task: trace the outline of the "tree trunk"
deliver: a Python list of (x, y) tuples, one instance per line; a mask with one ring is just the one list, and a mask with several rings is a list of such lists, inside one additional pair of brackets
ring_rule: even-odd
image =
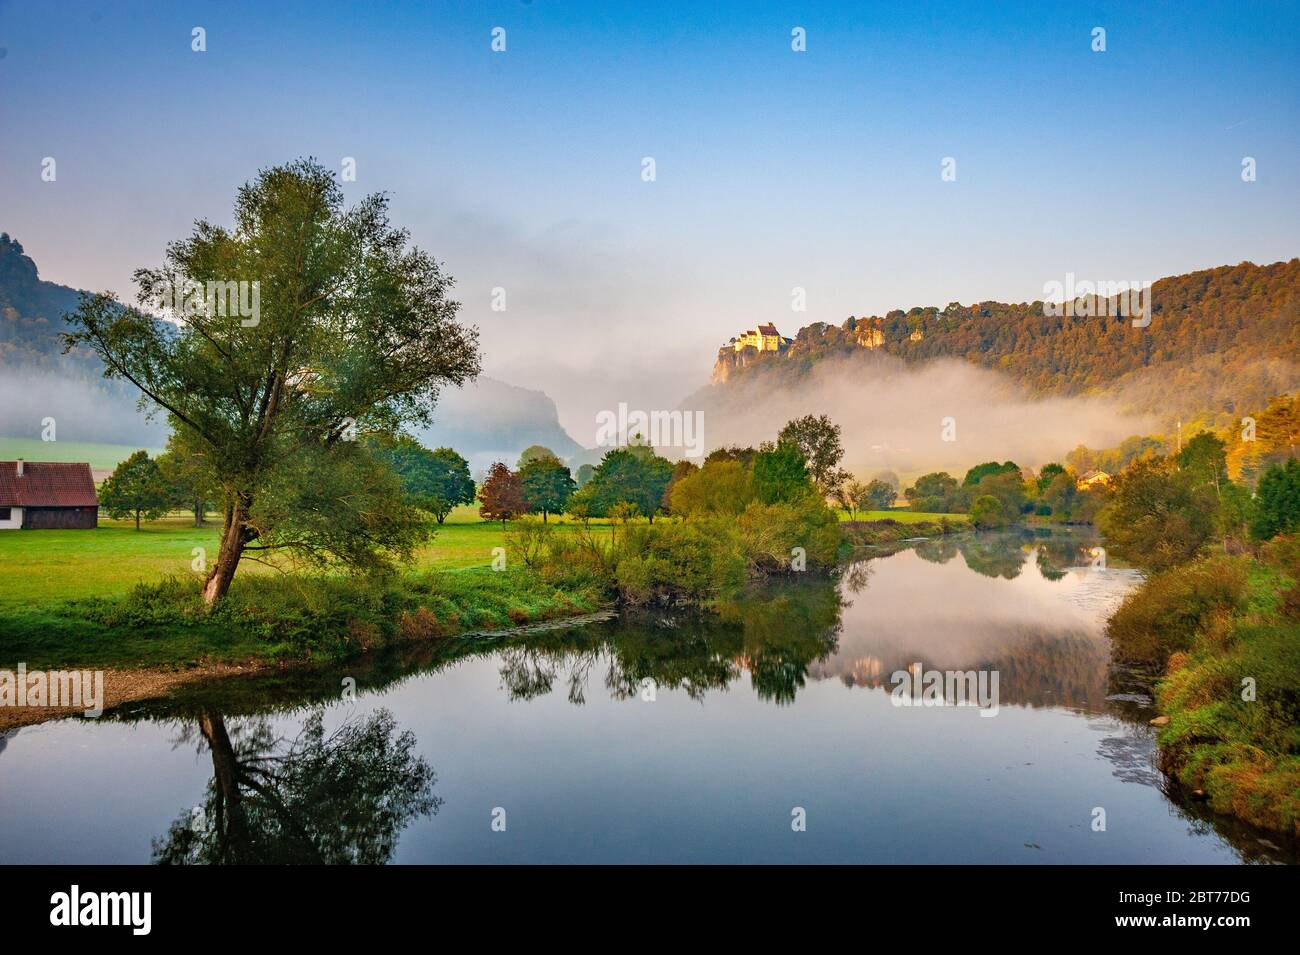
[(248, 514), (248, 505), (242, 504), (228, 507), (226, 515), (218, 557), (204, 585), (203, 594), (205, 604), (211, 608), (226, 594), (232, 581), (243, 550), (250, 537), (245, 524)]
[(135, 514), (135, 528), (138, 532), (140, 529), (140, 511), (136, 509)]
[(203, 502), (196, 502), (194, 506), (194, 527), (200, 527), (203, 525), (204, 509)]

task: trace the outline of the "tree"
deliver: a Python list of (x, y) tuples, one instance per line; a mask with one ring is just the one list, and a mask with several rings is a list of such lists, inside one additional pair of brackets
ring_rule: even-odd
[(991, 495), (981, 495), (973, 501), (970, 510), (970, 519), (976, 528), (985, 529), (1001, 527), (1008, 522), (1001, 502), (995, 497)]
[(531, 461), (543, 458), (550, 458), (559, 460), (557, 455), (550, 449), (542, 445), (534, 444), (525, 449), (521, 454), (517, 463), (517, 469), (522, 470), (526, 464)]
[[(409, 559), (427, 532), (427, 522), (402, 500), (400, 483), (353, 438), (359, 434), (395, 434), (404, 423), (428, 424), (439, 387), (471, 380), (480, 370), (476, 331), (456, 323), (458, 304), (447, 297), (452, 281), (430, 255), (408, 246), (409, 234), (390, 225), (384, 195), (373, 195), (348, 209), (333, 173), (311, 159), (262, 171), (237, 193), (232, 229), (198, 221), (191, 235), (168, 246), (165, 266), (135, 272), (141, 306), (172, 302), (177, 324), (157, 321), (143, 310), (123, 307), (108, 293), (84, 297), (64, 338), (65, 350), (86, 346), (103, 361), (107, 377), (125, 379), (139, 388), (147, 402), (165, 410), (174, 429), (203, 451), (224, 502), (222, 544), (202, 590), (209, 607), (224, 597), (245, 552), (290, 549), (311, 561), (366, 570), (390, 566), (393, 558)], [(211, 293), (205, 303), (195, 302), (192, 289), (227, 290), (242, 281), (239, 308)]]
[(531, 513), (541, 512), (545, 524), (549, 513), (561, 513), (576, 489), (576, 484), (571, 475), (569, 468), (552, 455), (532, 457), (522, 464), (519, 473), (527, 509)]
[(1201, 431), (1189, 440), (1180, 451), (1177, 458), (1179, 467), (1198, 483), (1212, 485), (1217, 491), (1227, 478), (1225, 442), (1208, 431)]
[(653, 523), (655, 512), (660, 508), (665, 490), (672, 476), (672, 464), (654, 453), (648, 446), (614, 448), (609, 451), (595, 469), (591, 480), (583, 489), (585, 502), (594, 516), (612, 516), (612, 508), (621, 503), (632, 504)]
[(1014, 473), (1019, 477), (1021, 469), (1013, 462), (1008, 461), (1001, 464), (994, 462), (985, 462), (970, 469), (966, 474), (962, 483), (963, 487), (969, 489), (976, 488), (985, 477), (1005, 473)]
[(706, 465), (715, 461), (725, 460), (736, 461), (749, 468), (759, 451), (752, 447), (729, 446), (715, 449), (704, 459)]
[(1058, 476), (1067, 474), (1066, 468), (1062, 465), (1056, 462), (1052, 462), (1044, 465), (1040, 471), (1036, 480), (1037, 488), (1041, 496)]
[(595, 470), (595, 466), (589, 463), (584, 463), (578, 469), (576, 473), (576, 481), (579, 488), (584, 487), (590, 480)]
[(798, 448), (804, 458), (808, 473), (824, 496), (829, 496), (848, 476), (837, 467), (845, 454), (841, 443), (842, 429), (825, 415), (815, 416), (809, 415), (789, 421), (778, 435), (778, 444), (791, 444)]
[(147, 451), (138, 450), (121, 462), (110, 477), (104, 481), (99, 490), (100, 505), (113, 519), (124, 519), (134, 516), (136, 531), (140, 529), (141, 517), (152, 520), (164, 516), (169, 509), (173, 495), (156, 462), (149, 458)]
[(1268, 540), (1281, 533), (1289, 533), (1300, 530), (1300, 460), (1291, 457), (1284, 465), (1273, 465), (1260, 477), (1256, 493), (1256, 499), (1250, 523), (1251, 534), (1257, 540)]
[(433, 514), (438, 524), (442, 524), (453, 509), (460, 504), (471, 504), (475, 499), (475, 486), (470, 474), (468, 462), (453, 449), (443, 447), (430, 451), (408, 435), (402, 435), (388, 446), (378, 451), (378, 455), (400, 479), (408, 501), (415, 506)]
[(764, 444), (754, 459), (751, 471), (754, 490), (759, 501), (764, 504), (770, 504), (795, 501), (813, 490), (803, 452), (794, 444), (787, 442), (779, 442), (775, 444)]
[(864, 496), (858, 505), (865, 510), (875, 510), (880, 511), (892, 509), (898, 497), (897, 487), (883, 480), (874, 479), (866, 486)]
[(504, 523), (528, 511), (523, 482), (519, 474), (511, 471), (504, 462), (496, 462), (490, 467), (487, 477), (478, 490), (478, 497), (481, 503), (479, 514), (486, 520), (500, 520)]
[(171, 505), (191, 510), (194, 517), (194, 527), (203, 526), (205, 513), (209, 506), (220, 504), (222, 490), (214, 480), (202, 449), (193, 449), (186, 447), (185, 434), (173, 432), (169, 437), (166, 450), (156, 460), (163, 479), (168, 488)]
[(1138, 460), (1122, 472), (1114, 482), (1112, 499), (1099, 516), (1100, 527), (1110, 548), (1133, 563), (1153, 571), (1165, 570), (1194, 559), (1214, 532), (1217, 500), (1212, 488), (1197, 485), (1185, 474), (1175, 469), (1170, 458)]
[(946, 472), (933, 472), (917, 478), (913, 486), (903, 491), (912, 511), (938, 513), (949, 513), (958, 512), (967, 506), (968, 497), (955, 479)]
[(1018, 468), (1014, 470), (1003, 469), (993, 473), (986, 473), (980, 480), (972, 492), (973, 496), (991, 496), (998, 500), (1004, 514), (1004, 523), (1015, 522), (1024, 510), (1027, 499), (1024, 482)]
[(672, 513), (691, 519), (705, 517), (736, 517), (756, 498), (748, 470), (739, 461), (719, 459), (709, 463), (678, 481), (672, 489), (671, 504)]
[(661, 505), (663, 512), (671, 514), (676, 513), (672, 508), (671, 500), (676, 487), (682, 480), (699, 471), (699, 466), (687, 459), (683, 458), (674, 464), (668, 484), (665, 489)]
[(867, 498), (868, 486), (863, 484), (859, 480), (843, 481), (836, 489), (833, 496), (837, 505), (848, 512), (851, 521), (856, 521), (857, 512)]

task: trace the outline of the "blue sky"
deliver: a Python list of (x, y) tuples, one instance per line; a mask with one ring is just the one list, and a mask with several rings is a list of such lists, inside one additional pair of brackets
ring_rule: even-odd
[[(49, 280), (130, 294), (129, 272), (150, 263), (198, 217), (227, 221), (235, 188), (261, 167), (309, 154), (332, 166), (355, 156), (359, 179), (346, 192), (390, 191), (394, 218), (449, 266), (469, 320), (481, 325), (489, 374), (551, 393), (580, 441), (598, 409), (670, 407), (706, 378), (717, 346), (744, 327), (770, 320), (788, 334), (803, 323), (948, 301), (1031, 300), (1070, 271), (1089, 279), (1145, 279), (1244, 260), (1264, 263), (1300, 255), (1300, 15), (1295, 4), (920, 4), (781, 4), (459, 3), (332, 4), (32, 3), (0, 1), (0, 227), (22, 241)], [(1241, 182), (1242, 157), (1256, 157), (1258, 181)], [(491, 288), (507, 289), (507, 312), (490, 311)], [(807, 312), (790, 311), (793, 287), (807, 289)], [(57, 159), (57, 181), (40, 181), (43, 157)], [(206, 29), (207, 52), (191, 51), (192, 27)], [(791, 29), (806, 29), (807, 52), (791, 51)], [(506, 29), (506, 53), (491, 52), (491, 30)], [(956, 159), (956, 181), (940, 180), (943, 157)], [(1095, 26), (1106, 29), (1106, 53), (1090, 49)], [(657, 181), (641, 180), (644, 156), (655, 157)]]

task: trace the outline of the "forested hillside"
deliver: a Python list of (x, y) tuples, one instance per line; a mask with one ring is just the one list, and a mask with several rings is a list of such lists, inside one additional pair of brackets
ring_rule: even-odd
[(951, 356), (1008, 374), (1033, 396), (1099, 394), (1118, 396), (1127, 406), (1168, 418), (1200, 416), (1220, 424), (1268, 403), (1269, 397), (1300, 387), (1300, 258), (1265, 266), (1243, 263), (1162, 279), (1151, 287), (1152, 313), (1149, 327), (1135, 329), (1129, 317), (1047, 316), (1042, 302), (1008, 304), (996, 302), (890, 311), (886, 316), (852, 317), (839, 326), (819, 322), (801, 329), (787, 352), (755, 356), (746, 367), (729, 370), (731, 381), (772, 374), (788, 384), (828, 357), (865, 356), (863, 327), (879, 327), (885, 341), (878, 349), (913, 363)]

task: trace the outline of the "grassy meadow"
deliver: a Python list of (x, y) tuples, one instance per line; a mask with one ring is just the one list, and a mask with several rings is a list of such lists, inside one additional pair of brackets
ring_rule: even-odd
[[(195, 528), (190, 514), (177, 512), (162, 519), (144, 523), (137, 533), (132, 521), (116, 521), (101, 516), (99, 529), (0, 532), (0, 611), (28, 608), (72, 598), (123, 594), (138, 582), (155, 583), (170, 576), (190, 576), (194, 547), (204, 547), (209, 557), (216, 555), (220, 527), (213, 514), (202, 528)], [(474, 504), (458, 507), (438, 529), (435, 539), (420, 552), (416, 566), (420, 569), (456, 570), (491, 566), (493, 548), (503, 546), (509, 525), (481, 520)], [(859, 521), (890, 519), (906, 524), (940, 520), (965, 521), (966, 514), (942, 515), (898, 510), (859, 512)], [(270, 569), (249, 561), (240, 567), (239, 574), (268, 573)], [(598, 533), (609, 533), (609, 523), (594, 519), (590, 526)], [(574, 526), (567, 518), (558, 527)], [(840, 512), (841, 520), (848, 520), (847, 512)]]
[[(213, 514), (202, 528), (194, 528), (192, 515), (178, 512), (157, 521), (145, 522), (137, 533), (133, 521), (118, 521), (101, 517), (97, 530), (56, 530), (0, 532), (0, 611), (28, 608), (73, 598), (124, 594), (137, 582), (155, 583), (169, 576), (190, 576), (193, 547), (204, 547), (210, 559), (216, 555), (220, 528)], [(491, 566), (493, 548), (503, 546), (509, 525), (482, 521), (473, 505), (458, 507), (439, 528), (434, 541), (420, 552), (416, 566), (420, 569), (456, 570)], [(239, 575), (271, 572), (270, 568), (248, 561), (240, 566)], [(592, 529), (598, 533), (608, 533), (608, 523), (592, 520)]]

